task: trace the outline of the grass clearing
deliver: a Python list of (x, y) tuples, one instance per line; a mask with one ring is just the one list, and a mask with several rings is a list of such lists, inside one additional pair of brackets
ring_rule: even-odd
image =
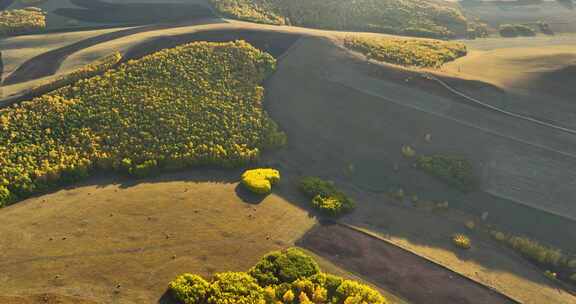
[[(101, 304), (117, 301), (121, 303), (156, 303), (165, 291), (169, 281), (183, 272), (192, 272), (207, 277), (218, 271), (247, 271), (261, 256), (270, 251), (292, 246), (315, 222), (307, 213), (276, 194), (269, 195), (257, 204), (246, 202), (237, 194), (239, 172), (203, 171), (193, 173), (180, 173), (138, 183), (134, 183), (109, 179), (92, 179), (85, 184), (71, 189), (57, 191), (1, 210), (0, 215), (3, 224), (0, 230), (4, 258), (0, 265), (3, 271), (0, 277), (9, 279), (0, 288), (0, 295), (20, 294), (23, 290), (50, 290), (55, 293), (89, 299)], [(115, 287), (121, 285), (119, 294)]]

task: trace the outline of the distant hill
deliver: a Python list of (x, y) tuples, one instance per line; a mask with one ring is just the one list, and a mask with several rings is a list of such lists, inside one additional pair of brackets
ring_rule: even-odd
[(211, 0), (215, 8), (223, 14), (230, 17), (249, 21), (272, 24), (281, 24), (339, 30), (364, 31), (438, 38), (449, 38), (457, 36), (463, 36), (466, 32), (468, 21), (456, 5), (447, 2), (423, 0), (358, 0), (354, 1), (342, 0)]

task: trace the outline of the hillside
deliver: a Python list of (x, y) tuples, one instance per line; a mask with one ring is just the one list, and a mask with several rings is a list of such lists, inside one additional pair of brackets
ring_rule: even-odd
[(338, 30), (365, 31), (427, 37), (444, 38), (465, 35), (467, 27), (467, 20), (459, 10), (448, 5), (429, 1), (401, 0), (362, 0), (356, 1), (334, 0), (254, 0), (211, 0), (217, 10), (227, 16), (249, 21), (271, 24), (287, 24), (298, 26)]
[[(282, 134), (277, 132), (274, 124), (262, 109), (263, 90), (259, 85), (274, 68), (275, 61), (273, 57), (256, 49), (243, 41), (222, 44), (196, 43), (162, 51), (135, 61), (124, 64), (118, 69), (60, 89), (31, 101), (0, 110), (0, 127), (3, 131), (0, 136), (0, 159), (3, 165), (0, 171), (0, 205), (12, 202), (38, 192), (85, 177), (95, 170), (113, 170), (140, 177), (148, 176), (160, 169), (175, 169), (201, 165), (213, 165), (231, 167), (248, 163), (257, 159), (261, 149), (282, 142)], [(208, 62), (220, 62), (209, 66)]]

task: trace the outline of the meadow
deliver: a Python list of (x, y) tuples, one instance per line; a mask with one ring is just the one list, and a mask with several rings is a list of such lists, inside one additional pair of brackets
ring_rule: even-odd
[(263, 88), (258, 85), (275, 69), (275, 58), (240, 41), (227, 43), (194, 43), (162, 51), (135, 61), (131, 61), (103, 75), (80, 81), (33, 100), (0, 110), (0, 127), (3, 131), (0, 137), (0, 160), (4, 164), (0, 170), (0, 202), (6, 204), (58, 185), (81, 179), (96, 169), (118, 171), (138, 177), (150, 176), (161, 169), (171, 170), (201, 165), (232, 167), (242, 165), (258, 159), (261, 149), (284, 142), (285, 138), (262, 108)]

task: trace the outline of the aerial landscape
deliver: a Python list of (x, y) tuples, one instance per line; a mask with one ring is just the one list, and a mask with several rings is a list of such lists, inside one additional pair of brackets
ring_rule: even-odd
[(283, 304), (576, 304), (576, 2), (571, 0), (0, 0), (0, 304), (103, 304)]

